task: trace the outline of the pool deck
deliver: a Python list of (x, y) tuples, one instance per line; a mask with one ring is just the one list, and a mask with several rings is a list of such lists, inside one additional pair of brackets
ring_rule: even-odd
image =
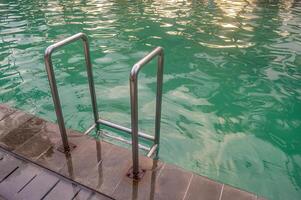
[(27, 200), (36, 199), (58, 199), (79, 199), (102, 200), (107, 200), (112, 199), (104, 195), (97, 193), (94, 191), (81, 185), (75, 183), (63, 177), (44, 168), (38, 166), (21, 158), (4, 150), (0, 146), (0, 199), (29, 199)]
[[(133, 199), (139, 199), (202, 200), (264, 200), (255, 195), (215, 181), (166, 163), (148, 158), (140, 155), (140, 167), (146, 171), (141, 180), (137, 181), (127, 177), (127, 173), (131, 167), (131, 150), (91, 138), (73, 130), (68, 130), (68, 140), (77, 146), (69, 153), (63, 153), (57, 150), (61, 140), (57, 125), (22, 111), (11, 108), (0, 103), (0, 198), (9, 199), (78, 199), (118, 199), (122, 200)], [(59, 194), (65, 196), (61, 198), (53, 196)], [(28, 197), (29, 193), (33, 196)], [(15, 182), (20, 184), (12, 184)]]

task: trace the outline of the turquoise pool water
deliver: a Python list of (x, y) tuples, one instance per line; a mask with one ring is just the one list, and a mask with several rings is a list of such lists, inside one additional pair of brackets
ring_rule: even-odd
[[(133, 64), (155, 47), (160, 45), (165, 48), (166, 60), (165, 72), (160, 156), (162, 160), (175, 164), (209, 177), (259, 194), (270, 199), (281, 200), (294, 200), (301, 199), (301, 2), (292, 0), (274, 1), (237, 0), (179, 1), (168, 0), (160, 1), (74, 0), (14, 1), (1, 0), (0, 6), (0, 97), (1, 101), (51, 120), (55, 120), (52, 101), (43, 61), (43, 54), (46, 47), (54, 42), (78, 32), (84, 32), (89, 35), (100, 114), (105, 118), (129, 126), (130, 121), (128, 75)], [(68, 47), (54, 55), (57, 78), (67, 125), (78, 130), (85, 130), (92, 122), (91, 108), (83, 56), (79, 43)], [(144, 69), (141, 74), (140, 85), (140, 128), (147, 132), (152, 132), (154, 123), (155, 71), (153, 66)]]

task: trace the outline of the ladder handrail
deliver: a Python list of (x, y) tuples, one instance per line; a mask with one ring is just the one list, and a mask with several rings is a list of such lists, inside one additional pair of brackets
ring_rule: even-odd
[(138, 133), (138, 76), (140, 69), (148, 63), (158, 55), (157, 72), (157, 80), (156, 103), (155, 126), (155, 135), (154, 144), (152, 150), (150, 154), (154, 152), (154, 149), (157, 149), (159, 145), (161, 113), (162, 97), (163, 72), (164, 60), (164, 52), (162, 47), (157, 47), (151, 52), (135, 64), (132, 69), (130, 73), (130, 88), (131, 110), (131, 118), (132, 140), (132, 149), (133, 171), (133, 178), (139, 178), (139, 151), (138, 146), (139, 148)]
[(64, 151), (70, 151), (70, 147), (68, 141), (62, 110), (59, 96), (53, 67), (52, 60), (52, 53), (59, 48), (81, 39), (83, 42), (87, 72), (90, 93), (92, 102), (92, 106), (95, 124), (97, 124), (98, 118), (99, 120), (98, 111), (94, 83), (92, 70), (92, 66), (90, 56), (88, 40), (87, 36), (83, 33), (79, 33), (74, 35), (56, 43), (49, 46), (45, 51), (44, 60), (45, 58), (45, 65), (51, 90), (53, 100), (56, 114), (59, 127), (61, 135), (63, 146)]

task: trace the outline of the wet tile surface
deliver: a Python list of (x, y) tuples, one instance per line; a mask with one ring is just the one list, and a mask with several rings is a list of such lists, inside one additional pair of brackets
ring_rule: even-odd
[(4, 147), (8, 147), (11, 152), (21, 145), (31, 138), (40, 131), (45, 124), (45, 121), (39, 118), (35, 117), (31, 119), (17, 128), (13, 130), (8, 134), (0, 138), (0, 145)]
[(86, 169), (92, 166), (96, 166), (101, 162), (104, 155), (104, 152), (108, 152), (108, 148), (103, 148), (99, 141), (98, 141), (87, 139), (88, 140), (83, 140), (81, 144), (76, 147), (72, 153), (71, 151), (69, 166), (64, 166), (64, 167), (61, 171), (61, 173), (68, 175), (68, 171), (72, 170), (73, 175), (74, 174), (75, 178), (78, 177), (86, 177), (90, 173), (83, 169)]
[(185, 200), (219, 200), (221, 194), (222, 188), (222, 184), (215, 182), (206, 178), (200, 176), (194, 175), (191, 182), (189, 189), (187, 192), (187, 196), (186, 196)]
[(71, 154), (65, 166), (60, 172), (66, 176), (75, 180), (96, 190), (100, 192), (108, 195), (112, 194), (117, 185), (125, 175), (130, 167), (130, 163), (131, 155), (129, 151), (125, 151), (110, 144), (102, 142), (89, 139), (85, 139)]
[(141, 157), (140, 160), (141, 165), (140, 165), (143, 170), (145, 170), (145, 173), (142, 179), (138, 181), (136, 181), (126, 176), (123, 177), (123, 178), (118, 185), (112, 196), (116, 199), (154, 199), (154, 195), (156, 184), (162, 168), (163, 167), (163, 163), (159, 161), (153, 160), (145, 157)]
[[(96, 167), (104, 153), (109, 151), (108, 145), (100, 145), (100, 142), (91, 139), (75, 133), (70, 131), (68, 138), (71, 143), (76, 144), (76, 148), (69, 153), (63, 153), (57, 150), (57, 148), (60, 143), (60, 137), (57, 133), (52, 134), (52, 138), (56, 134), (55, 139), (49, 141), (50, 148), (40, 156), (36, 162), (42, 165), (50, 168), (55, 171), (60, 173), (70, 178), (77, 177), (86, 177), (86, 172), (85, 168), (91, 168), (91, 166)], [(101, 148), (105, 148), (105, 150), (101, 151)]]
[(4, 104), (0, 104), (0, 120), (2, 120), (2, 119), (16, 111), (16, 110), (11, 108), (8, 106)]
[(130, 152), (123, 149), (118, 148), (112, 145), (111, 144), (112, 151), (111, 149), (110, 153), (105, 155), (101, 164), (97, 167), (98, 173), (98, 177), (94, 179), (90, 176), (89, 175), (91, 187), (92, 186), (96, 184), (100, 187), (96, 189), (101, 192), (111, 196), (118, 184), (121, 180), (127, 173), (131, 166), (131, 156)]
[(245, 192), (232, 187), (228, 186), (225, 185), (223, 189), (222, 196), (221, 195), (221, 200), (255, 200), (257, 199), (256, 195)]
[(7, 134), (13, 130), (17, 128), (24, 123), (30, 119), (34, 117), (33, 116), (29, 114), (25, 113), (21, 111), (16, 111), (11, 114), (7, 116), (0, 121), (0, 138), (4, 137)]
[[(54, 124), (49, 122), (45, 122), (42, 129), (41, 128), (40, 132), (28, 140), (22, 145), (21, 145), (17, 148), (15, 152), (31, 160), (35, 161), (48, 152), (52, 149), (56, 151), (57, 149), (61, 144), (61, 135), (60, 137), (58, 126)], [(80, 146), (80, 144), (83, 140), (83, 135), (77, 134), (74, 132), (69, 132), (68, 136), (69, 142), (76, 144), (78, 146)]]
[(163, 168), (155, 187), (155, 199), (165, 199), (182, 200), (185, 196), (186, 194), (193, 174), (189, 172), (187, 172), (175, 166), (169, 165), (166, 164)]
[(15, 150), (16, 153), (30, 159), (31, 160), (35, 161), (37, 159), (44, 153), (52, 147), (52, 146), (44, 135), (42, 135), (38, 134), (29, 141), (20, 147)]
[[(40, 165), (90, 188), (96, 190), (85, 189), (81, 186), (77, 184), (75, 185), (70, 182), (31, 166), (26, 170), (26, 166), (30, 165), (19, 160), (9, 157), (2, 153), (0, 148), (0, 197), (2, 193), (7, 196), (22, 199), (32, 195), (32, 199), (38, 199), (42, 198), (49, 199), (110, 199), (96, 192), (97, 191), (117, 199), (170, 199), (175, 200), (179, 199), (192, 200), (196, 199), (217, 200), (234, 200), (238, 199), (243, 200), (253, 200), (257, 199), (255, 195), (227, 186), (197, 175), (172, 165), (167, 164), (147, 158), (143, 156), (140, 157), (140, 166), (145, 172), (143, 178), (138, 181), (130, 178), (126, 176), (132, 164), (131, 151), (102, 141), (97, 141), (81, 134), (75, 131), (67, 130), (69, 142), (75, 144), (76, 148), (69, 153), (63, 153), (57, 150), (61, 143), (61, 137), (57, 125), (32, 116), (0, 104), (0, 147), (12, 151)], [(16, 186), (15, 190), (8, 191), (8, 187), (13, 187), (12, 184)], [(43, 182), (44, 178), (48, 180)]]
[(51, 148), (47, 150), (44, 154), (40, 156), (36, 162), (41, 165), (54, 171), (59, 173), (62, 168), (67, 164), (68, 160), (68, 156), (58, 151), (55, 147), (51, 147)]

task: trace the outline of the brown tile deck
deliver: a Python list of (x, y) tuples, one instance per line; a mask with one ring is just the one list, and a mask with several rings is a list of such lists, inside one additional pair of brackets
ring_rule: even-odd
[[(257, 199), (256, 195), (216, 182), (174, 166), (142, 156), (140, 158), (141, 168), (146, 170), (144, 177), (139, 181), (132, 180), (125, 175), (131, 167), (131, 152), (124, 148), (113, 145), (103, 141), (98, 141), (72, 130), (68, 130), (68, 135), (69, 141), (78, 146), (68, 154), (62, 153), (56, 150), (61, 140), (57, 125), (17, 110), (12, 109), (2, 104), (0, 107), (0, 147), (17, 154), (45, 168), (62, 175), (67, 178), (98, 192), (110, 196), (115, 199), (152, 199), (193, 200), (197, 199), (216, 200), (225, 200), (232, 199), (249, 200)], [(76, 193), (76, 199), (98, 199), (89, 191), (79, 189), (79, 186), (74, 187), (65, 181), (57, 182), (55, 178), (46, 178), (50, 180), (40, 185), (38, 179), (42, 180), (49, 175), (41, 172), (38, 176), (14, 198), (18, 197), (27, 199), (30, 190), (35, 190), (42, 191), (34, 197), (41, 198), (41, 194), (44, 190), (42, 188), (54, 187), (49, 194), (46, 199), (67, 199)], [(16, 160), (12, 159), (11, 163), (8, 167), (2, 168), (0, 160), (0, 187), (7, 175), (8, 171), (19, 170), (14, 168)], [(3, 185), (4, 189), (0, 190), (0, 195), (8, 193)], [(31, 177), (25, 174), (23, 178), (24, 182), (28, 181), (25, 176)], [(66, 195), (59, 192), (63, 190), (66, 191)]]
[(199, 199), (210, 200), (214, 200), (219, 199), (219, 198), (221, 195), (221, 193), (223, 185), (219, 183), (213, 181), (203, 177), (194, 175), (192, 180), (190, 184), (190, 187), (188, 191), (187, 198), (185, 199), (190, 200)]
[(70, 181), (57, 174), (53, 173), (46, 169), (29, 162), (16, 157), (15, 155), (5, 151), (0, 146), (0, 154), (2, 159), (0, 161), (1, 180), (0, 183), (0, 199), (25, 200), (42, 200), (40, 199), (54, 200), (83, 199), (87, 200), (89, 198), (96, 200), (107, 200), (112, 199), (104, 195), (97, 193), (90, 189), (83, 186)]

